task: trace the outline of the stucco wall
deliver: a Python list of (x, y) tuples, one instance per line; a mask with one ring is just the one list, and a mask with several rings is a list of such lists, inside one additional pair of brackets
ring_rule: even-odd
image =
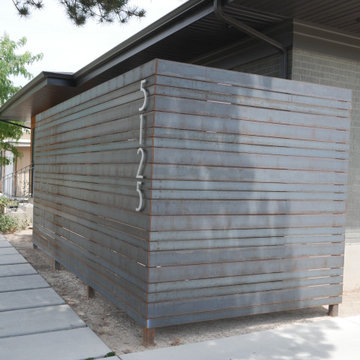
[(20, 170), (31, 164), (31, 159), (30, 146), (26, 146), (28, 147), (18, 147), (18, 149), (21, 153), (23, 155), (17, 159), (16, 166), (16, 171)]

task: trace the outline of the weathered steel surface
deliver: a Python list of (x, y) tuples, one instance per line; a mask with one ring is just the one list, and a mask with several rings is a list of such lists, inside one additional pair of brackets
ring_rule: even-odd
[[(36, 127), (34, 241), (58, 261), (73, 271), (92, 287), (123, 308), (143, 326), (149, 328), (174, 324), (336, 303), (341, 301), (343, 264), (346, 187), (347, 180), (351, 94), (346, 90), (158, 60), (154, 60), (38, 115)], [(136, 186), (140, 157), (137, 153), (140, 135), (139, 109), (144, 101), (144, 92), (139, 89), (141, 79), (146, 79), (147, 105), (145, 110), (141, 146), (146, 152), (141, 191), (145, 204), (143, 211), (134, 211), (140, 202)]]
[(160, 61), (157, 70), (154, 140), (152, 184), (149, 291), (149, 326), (157, 326), (315, 305), (339, 300), (341, 293), (343, 256), (343, 227), (345, 222), (346, 177), (348, 162), (350, 112), (351, 106), (348, 91), (219, 70)]
[[(143, 96), (139, 89), (140, 80), (146, 77), (149, 100), (145, 115), (150, 121), (146, 121), (144, 127), (145, 149), (151, 144), (152, 128), (152, 111), (154, 99), (155, 66), (156, 62), (152, 62), (75, 97), (37, 116), (35, 147), (35, 161), (36, 165), (35, 182), (34, 241), (63, 265), (72, 270), (93, 288), (127, 310), (134, 318), (143, 323), (146, 316), (147, 265), (148, 257), (147, 251), (150, 226), (149, 205), (141, 214), (135, 211), (138, 202), (135, 175), (138, 167), (139, 157), (137, 153), (139, 134), (139, 109)], [(145, 178), (150, 180), (152, 155), (149, 151), (144, 171)], [(145, 179), (144, 194), (146, 202), (149, 198), (148, 183)]]

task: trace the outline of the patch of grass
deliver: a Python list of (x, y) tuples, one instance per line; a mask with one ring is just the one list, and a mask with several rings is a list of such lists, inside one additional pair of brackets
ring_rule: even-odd
[(115, 352), (110, 352), (104, 356), (105, 358), (110, 357), (116, 356)]
[(8, 204), (8, 207), (11, 208), (18, 208), (19, 204), (18, 202), (14, 200), (10, 200)]

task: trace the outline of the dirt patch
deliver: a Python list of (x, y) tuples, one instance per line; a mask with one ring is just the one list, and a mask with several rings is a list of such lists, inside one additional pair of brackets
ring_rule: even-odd
[[(12, 244), (32, 265), (87, 324), (109, 347), (119, 355), (126, 353), (146, 350), (141, 344), (142, 340), (142, 330), (140, 326), (120, 309), (113, 305), (98, 293), (93, 299), (88, 299), (86, 285), (77, 277), (65, 269), (53, 270), (53, 260), (40, 250), (32, 249), (32, 230), (25, 230), (17, 234), (5, 235)], [(242, 334), (251, 332), (276, 328), (288, 324), (313, 321), (317, 318), (326, 316), (327, 308), (322, 306), (316, 308), (261, 315), (248, 316), (240, 318), (206, 322), (161, 328), (156, 330), (156, 339), (157, 347), (177, 346), (182, 344), (196, 342)], [(343, 303), (340, 307), (340, 316), (360, 315), (360, 289), (357, 291), (344, 293)]]

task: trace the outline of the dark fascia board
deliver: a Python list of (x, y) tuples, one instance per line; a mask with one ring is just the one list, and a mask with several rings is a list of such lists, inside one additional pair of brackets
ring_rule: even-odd
[[(39, 96), (44, 93), (45, 88), (49, 89), (53, 86), (73, 87), (69, 93), (69, 97), (74, 95), (74, 93), (81, 91), (81, 86), (100, 75), (109, 69), (161, 39), (183, 28), (197, 20), (213, 12), (213, 0), (190, 0), (184, 4), (128, 39), (86, 66), (74, 74), (62, 73), (43, 72), (31, 81), (17, 93), (0, 108), (0, 119), (9, 119), (23, 121), (36, 114), (33, 109), (28, 108), (26, 118), (24, 116), (24, 106), (30, 102), (32, 97)], [(62, 95), (62, 100), (66, 100), (66, 96)], [(52, 106), (57, 104), (56, 99)], [(226, 2), (231, 2), (234, 0), (226, 0)], [(72, 90), (76, 87), (77, 91)]]
[(50, 86), (65, 87), (74, 87), (75, 82), (73, 78), (73, 74), (68, 73), (42, 72), (25, 86), (22, 88), (0, 108), (0, 119), (21, 121), (24, 122), (29, 120), (29, 115), (30, 117), (35, 114), (28, 114), (25, 118), (21, 113), (20, 109), (17, 115), (15, 110), (18, 106), (20, 108), (22, 104), (26, 102), (45, 88)]
[[(77, 86), (80, 86), (115, 66), (139, 52), (156, 43), (162, 39), (178, 31), (196, 21), (212, 13), (214, 0), (190, 0), (150, 25), (144, 29), (115, 47), (74, 74)], [(234, 0), (227, 0), (228, 3)]]

